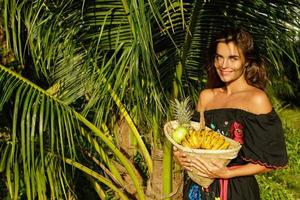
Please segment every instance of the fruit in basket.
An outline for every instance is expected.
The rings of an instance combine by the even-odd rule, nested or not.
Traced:
[[[190,133],[186,135],[186,137],[182,140],[181,145],[185,146],[186,147],[200,149],[220,150],[221,150],[227,149],[229,147],[229,143],[225,140],[225,138],[216,132],[212,130],[204,129],[206,130],[194,130],[190,131]]]
[[[199,136],[200,132],[199,132],[192,130],[191,131],[184,139],[181,143],[181,145],[185,146],[186,147],[198,149],[196,148],[200,148],[201,144],[201,141],[198,139],[202,139]]]
[[[185,138],[189,131],[188,129],[182,126],[180,126],[176,128],[172,134],[172,139],[173,137],[174,141],[180,144],[183,139]]]
[[[190,127],[190,123],[193,113],[193,112],[191,109],[190,100],[188,96],[187,98],[182,101],[180,101],[177,99],[171,102],[171,106],[174,113],[174,116],[178,123],[178,125],[172,133],[172,135],[171,135],[175,142],[179,143],[179,145],[189,132]]]
[[[196,130],[193,129],[190,124],[193,113],[191,108],[190,101],[189,97],[188,97],[182,101],[178,101],[176,98],[171,104],[173,110],[175,118],[178,122],[178,126],[172,131],[171,136],[175,142],[183,146],[191,148],[200,149],[223,150],[229,148],[229,143],[225,139],[225,138],[218,133],[210,129],[206,129]]]

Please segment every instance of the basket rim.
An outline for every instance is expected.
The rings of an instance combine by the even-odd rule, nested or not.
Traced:
[[[170,135],[167,129],[170,124],[178,124],[177,120],[171,120],[173,121],[168,121],[164,126],[164,131],[165,135],[170,142],[175,146],[181,150],[185,152],[191,153],[202,154],[222,154],[235,153],[237,154],[241,147],[242,147],[240,143],[220,134],[221,136],[225,137],[225,139],[231,143],[233,143],[235,147],[233,148],[222,150],[217,150],[199,149],[194,149],[187,147],[185,147],[175,142],[171,136]],[[198,125],[199,123],[200,122],[191,121],[191,125]],[[206,128],[210,129],[210,128],[206,126]]]

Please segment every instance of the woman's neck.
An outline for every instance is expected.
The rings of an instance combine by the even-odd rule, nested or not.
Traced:
[[[247,82],[243,76],[241,77],[240,78],[229,83],[226,83],[223,89],[226,94],[229,95],[239,92],[240,92],[244,91],[250,87],[251,87]]]

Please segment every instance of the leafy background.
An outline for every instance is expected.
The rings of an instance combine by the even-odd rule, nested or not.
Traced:
[[[206,48],[217,31],[229,26],[243,26],[253,33],[261,52],[268,62],[268,70],[271,84],[268,90],[275,108],[283,121],[289,158],[289,166],[285,169],[257,176],[261,187],[262,199],[299,199],[299,129],[300,120],[299,116],[299,62],[300,4],[299,0],[273,2],[264,0],[249,1],[193,0],[99,0],[74,1],[70,0],[31,1],[0,0],[1,18],[0,39],[1,43],[0,90],[0,145],[1,149],[0,164],[0,190],[1,198],[10,199],[43,199],[47,198],[84,199],[160,199],[169,195],[178,185],[178,166],[173,165],[170,145],[164,140],[162,127],[164,123],[172,118],[169,100],[189,96],[196,102],[199,91],[205,86],[206,78],[204,65]],[[173,198],[181,199],[178,193]]]

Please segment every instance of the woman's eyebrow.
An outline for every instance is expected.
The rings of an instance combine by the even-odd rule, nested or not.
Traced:
[[[238,55],[230,55],[229,58],[240,58],[240,56]]]
[[[240,56],[238,55],[232,54],[234,55],[230,55],[229,58],[240,58]],[[223,55],[216,53],[215,56],[224,57]]]

